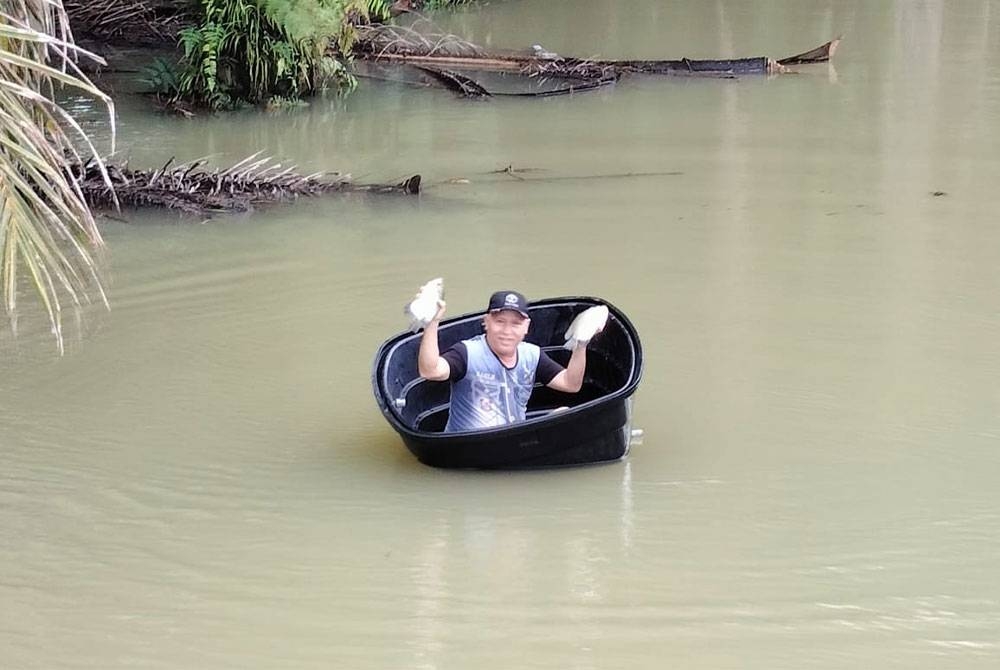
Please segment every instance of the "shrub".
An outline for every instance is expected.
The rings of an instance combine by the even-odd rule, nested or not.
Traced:
[[[183,54],[176,79],[178,96],[219,110],[246,104],[260,104],[273,99],[297,99],[313,93],[332,82],[341,90],[353,88],[354,82],[344,65],[354,39],[353,22],[387,17],[386,0],[201,0],[201,24],[181,31],[180,38]],[[158,81],[169,81],[161,72]]]

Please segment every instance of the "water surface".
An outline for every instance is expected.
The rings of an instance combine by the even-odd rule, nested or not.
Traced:
[[[259,149],[310,170],[341,170],[367,181],[393,181],[419,171],[427,186],[420,198],[328,198],[200,224],[163,213],[128,214],[129,224],[106,220],[112,311],[92,311],[60,360],[43,324],[26,316],[17,342],[3,334],[0,363],[0,666],[15,668],[552,668],[995,668],[1000,658],[1000,384],[1000,298],[997,293],[1000,127],[1000,16],[993,2],[633,2],[495,2],[436,17],[444,27],[483,44],[613,58],[787,56],[845,34],[835,63],[769,79],[630,79],[598,93],[540,100],[462,101],[445,92],[368,81],[347,100],[321,99],[302,111],[177,119],[152,114],[142,99],[119,96],[120,145],[138,166],[205,156],[225,165]],[[479,309],[492,290],[513,285],[531,296],[597,295],[622,308],[640,329],[647,369],[634,410],[646,438],[624,464],[536,473],[439,472],[416,463],[383,421],[369,392],[370,363],[378,343],[406,326],[400,306],[424,280],[444,274],[451,314]],[[490,172],[510,166],[538,169],[524,181]]]

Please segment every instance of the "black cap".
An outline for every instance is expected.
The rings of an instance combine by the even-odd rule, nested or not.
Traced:
[[[527,317],[529,316],[527,311],[528,303],[525,297],[520,292],[504,290],[493,293],[489,301],[488,308],[489,313],[504,310],[513,310]]]

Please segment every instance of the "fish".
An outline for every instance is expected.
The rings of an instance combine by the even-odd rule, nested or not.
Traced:
[[[603,330],[609,315],[608,307],[604,305],[595,305],[578,314],[564,333],[565,344],[564,348],[571,350],[575,349],[580,344],[586,345],[597,333]]]
[[[413,300],[404,307],[404,313],[410,320],[410,330],[414,333],[427,326],[437,313],[439,307],[438,302],[443,299],[444,291],[443,278],[439,277],[429,281],[423,285],[415,295]]]

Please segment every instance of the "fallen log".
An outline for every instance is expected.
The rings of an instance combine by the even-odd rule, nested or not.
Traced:
[[[421,178],[418,174],[396,184],[355,184],[349,175],[316,173],[305,175],[295,172],[295,166],[286,167],[255,154],[226,169],[208,169],[206,159],[175,165],[172,158],[157,170],[130,169],[127,165],[106,164],[118,203],[124,206],[174,209],[190,214],[252,211],[257,205],[290,201],[301,196],[314,196],[333,193],[419,194]],[[73,165],[71,169],[88,204],[95,209],[113,209],[115,205],[113,196],[102,177],[95,161]]]
[[[686,76],[730,76],[783,73],[790,65],[829,62],[840,42],[840,36],[810,51],[777,60],[765,56],[731,59],[627,60],[606,60],[565,57],[543,51],[535,51],[530,54],[514,52],[490,51],[451,35],[429,35],[401,26],[374,24],[358,27],[353,52],[356,58],[402,63],[424,67],[505,72],[514,72],[530,76],[545,75],[573,78],[611,80],[627,74]]]
[[[695,75],[726,75],[771,74],[785,72],[788,66],[798,64],[812,64],[828,62],[835,52],[842,38],[838,37],[807,52],[777,60],[766,57],[714,60],[696,60],[685,58],[678,60],[645,60],[595,61],[598,65],[614,68],[624,74]]]

